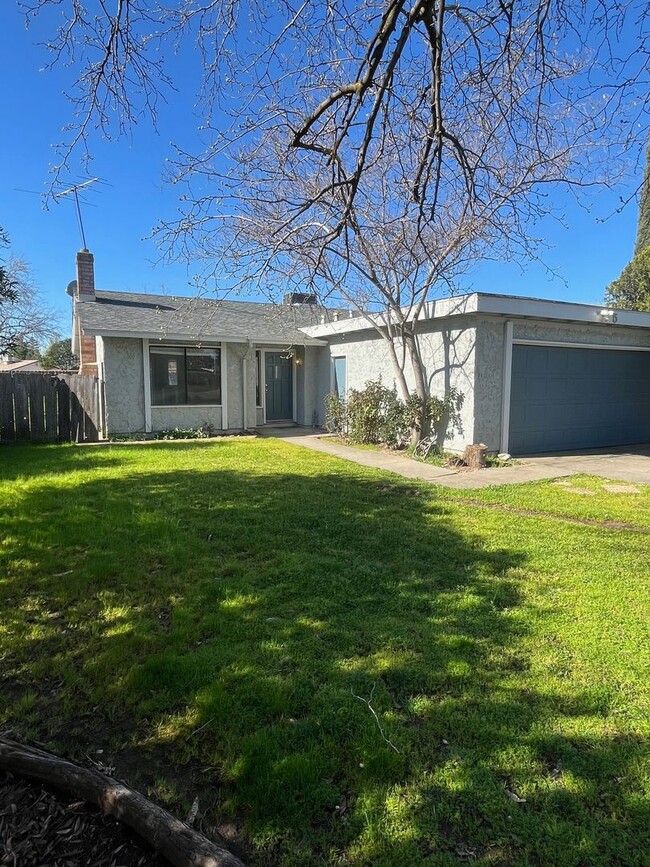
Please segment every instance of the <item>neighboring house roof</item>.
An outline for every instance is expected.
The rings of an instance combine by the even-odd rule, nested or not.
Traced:
[[[650,329],[650,313],[609,308],[599,305],[591,305],[568,302],[486,293],[473,293],[440,299],[426,303],[419,318],[423,321],[471,314],[496,315],[503,317],[544,319],[568,322],[616,324]],[[372,313],[365,316],[357,316],[307,327],[304,332],[315,338],[324,338],[342,334],[366,330],[372,327]],[[383,320],[377,317],[378,323]]]
[[[144,337],[152,339],[219,341],[223,340],[281,344],[304,343],[320,343],[318,339],[308,337],[301,329],[334,320],[341,312],[315,305],[305,304],[275,304],[244,301],[98,291],[94,301],[76,301],[75,312],[85,335]]]
[[[20,360],[22,361],[10,362],[0,364],[0,372],[15,371],[25,370],[30,371],[40,371],[42,368],[38,360]]]

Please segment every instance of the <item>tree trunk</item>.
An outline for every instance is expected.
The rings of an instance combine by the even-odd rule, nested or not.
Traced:
[[[384,335],[389,347],[391,358],[401,394],[403,400],[407,400],[410,394],[407,381],[404,372],[403,368],[400,364],[394,342],[390,335]]]
[[[426,380],[426,376],[415,333],[411,329],[405,332],[405,343],[413,371],[415,384],[415,391],[422,404],[422,411],[421,422],[419,426],[413,428],[411,436],[411,444],[416,445],[422,438],[428,434],[428,422],[424,410],[425,403],[428,396],[428,392]]]
[[[39,780],[96,805],[105,813],[112,815],[129,826],[176,867],[244,867],[243,863],[223,846],[209,840],[137,792],[96,770],[84,768],[47,752],[0,737],[0,768],[28,778]]]

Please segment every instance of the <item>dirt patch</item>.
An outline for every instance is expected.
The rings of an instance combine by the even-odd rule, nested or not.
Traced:
[[[571,524],[578,525],[599,527],[607,529],[633,532],[641,534],[650,534],[650,528],[618,521],[593,519],[559,515],[546,511],[526,509],[499,503],[489,503],[471,499],[458,499],[454,498],[453,502],[474,507],[490,509],[516,515],[549,519]]]

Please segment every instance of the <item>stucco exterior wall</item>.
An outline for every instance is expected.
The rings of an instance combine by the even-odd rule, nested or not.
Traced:
[[[196,428],[209,424],[217,430],[222,430],[222,407],[206,406],[167,406],[165,407],[151,407],[151,424],[153,432],[177,428]]]
[[[476,361],[474,387],[474,420],[472,442],[486,444],[491,452],[499,452],[501,447],[501,436],[506,320],[483,317],[477,320],[476,331]]]
[[[419,333],[420,352],[424,362],[430,394],[442,398],[453,388],[457,390],[463,398],[460,410],[460,429],[451,429],[443,430],[440,440],[440,445],[453,451],[462,451],[473,439],[475,408],[475,370],[476,336],[475,320],[468,317],[459,317],[444,323],[423,323]]]
[[[325,347],[307,346],[304,349],[304,395],[303,418],[301,423],[307,426],[318,426],[324,424],[324,413],[323,409],[325,397],[329,390],[329,353]]]
[[[521,339],[576,343],[591,343],[618,346],[641,346],[650,347],[650,330],[609,324],[555,323],[533,320],[514,320],[513,331],[513,339]]]
[[[463,395],[463,403],[460,411],[461,431],[447,431],[441,438],[441,445],[453,450],[462,450],[472,439],[474,428],[474,367],[476,332],[473,322],[469,317],[458,317],[451,321],[423,324],[419,331],[420,350],[425,366],[429,390],[432,395],[443,397],[451,388],[455,388]],[[369,380],[380,379],[385,386],[399,390],[394,368],[385,342],[372,331],[351,335],[347,340],[345,334],[332,338],[329,344],[329,364],[335,356],[345,356],[347,360],[347,386],[352,389],[362,389]],[[414,379],[407,361],[405,372],[409,388],[414,390]]]
[[[100,355],[104,390],[107,435],[126,434],[145,432],[144,377],[142,340],[129,338],[106,338],[101,339]]]

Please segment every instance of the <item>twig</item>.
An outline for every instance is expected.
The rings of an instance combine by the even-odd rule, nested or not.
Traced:
[[[374,717],[382,738],[396,753],[400,754],[400,751],[384,733],[381,723],[377,714],[371,703],[376,686],[376,681],[372,687],[369,699],[365,699],[360,696],[355,694],[351,691],[352,696],[365,704],[366,704],[368,708]]]
[[[210,723],[214,721],[215,718],[211,718],[202,725],[193,731],[186,737],[186,741],[188,740],[194,735],[206,728]]]

